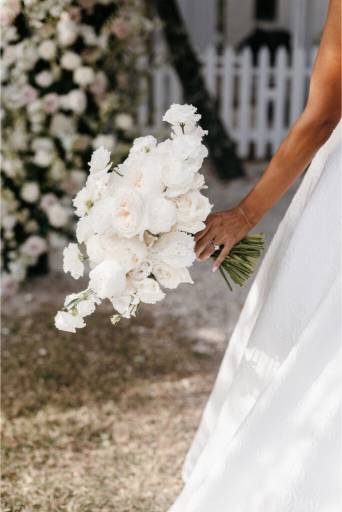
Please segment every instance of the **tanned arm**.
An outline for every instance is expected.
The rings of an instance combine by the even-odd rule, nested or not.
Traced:
[[[303,172],[321,146],[326,142],[341,118],[341,0],[330,0],[327,18],[312,74],[308,101],[304,112],[294,124],[287,136],[273,157],[264,173],[250,192],[241,202],[238,206],[229,210],[209,215],[206,222],[206,227],[195,235],[196,246],[195,251],[198,260],[206,260],[215,250],[213,245],[225,245],[220,256],[213,265],[214,272],[227,255],[232,247],[248,233],[250,227],[241,211],[243,211],[251,226],[254,227],[264,215],[284,194]],[[213,244],[206,248],[213,239]]]

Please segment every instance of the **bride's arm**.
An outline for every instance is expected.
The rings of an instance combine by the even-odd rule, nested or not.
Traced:
[[[311,79],[309,97],[305,110],[292,127],[289,133],[273,157],[264,173],[251,191],[241,202],[239,206],[227,211],[211,214],[206,221],[206,228],[195,235],[197,259],[203,260],[209,257],[214,251],[213,244],[205,249],[212,239],[215,245],[225,245],[220,256],[213,266],[213,271],[217,268],[235,244],[245,236],[248,232],[281,197],[302,173],[318,150],[328,139],[341,118],[341,0],[331,0],[322,38],[313,70]],[[241,210],[243,211],[249,222],[248,223]]]

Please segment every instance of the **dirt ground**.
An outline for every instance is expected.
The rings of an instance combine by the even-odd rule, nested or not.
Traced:
[[[210,272],[210,262],[196,263],[191,270],[195,285],[185,285],[170,291],[164,301],[154,306],[144,305],[138,317],[129,321],[123,320],[115,327],[108,321],[113,309],[104,303],[87,321],[87,327],[73,335],[55,330],[53,318],[63,302],[65,294],[86,288],[87,281],[74,281],[61,272],[61,253],[51,255],[52,272],[47,276],[36,278],[25,284],[17,296],[4,299],[2,310],[2,512],[62,511],[73,512],[166,512],[182,488],[181,466],[198,424],[225,349],[253,279],[231,294],[219,274]],[[208,167],[205,172],[209,187],[208,194],[217,211],[235,206],[250,189],[265,167],[265,162],[247,164],[248,177],[228,183],[219,182]],[[266,232],[265,242],[269,243],[297,187],[298,182],[265,217],[252,232]]]

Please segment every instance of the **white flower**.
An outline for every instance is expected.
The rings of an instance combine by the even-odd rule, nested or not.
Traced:
[[[91,266],[95,265],[95,266],[101,263],[105,260],[107,256],[106,247],[106,239],[102,235],[94,234],[90,235],[86,243],[87,247],[87,254],[88,254]]]
[[[138,235],[142,241],[144,230],[147,229],[148,221],[148,212],[145,201],[140,193],[134,189],[130,189],[118,188],[114,197],[113,208],[113,224],[117,234],[122,237],[131,238],[134,236]]]
[[[114,206],[114,198],[108,197],[96,203],[91,210],[90,216],[92,228],[95,233],[104,235],[108,237],[115,234],[115,229],[113,224],[112,213]]]
[[[73,278],[77,279],[81,276],[83,276],[84,266],[83,262],[85,258],[80,251],[76,243],[71,243],[63,250],[63,269],[65,273],[70,272]]]
[[[129,272],[128,276],[134,280],[132,281],[139,281],[146,278],[151,274],[152,270],[153,267],[151,262],[147,260],[145,260],[134,268]]]
[[[203,159],[208,155],[208,151],[206,147],[202,144],[202,140],[200,135],[198,131],[200,128],[199,126],[193,133],[174,138],[172,142],[172,150],[175,155],[177,155],[177,158],[188,164],[192,164],[196,167],[196,171],[199,170],[203,162]]]
[[[115,116],[115,127],[124,131],[132,130],[133,126],[133,120],[131,115],[122,113]]]
[[[190,190],[196,190],[207,189],[208,187],[206,186],[204,177],[201,173],[197,173],[196,171],[196,175],[195,173],[194,178],[190,188]]]
[[[17,220],[16,216],[12,214],[13,215],[6,215],[2,216],[1,221],[2,227],[7,230],[12,230],[14,227],[17,221]]]
[[[154,256],[156,261],[163,261],[173,267],[179,268],[182,267],[187,267],[191,266],[196,257],[194,250],[195,243],[192,236],[186,233],[178,231],[172,231],[172,232],[161,235],[152,248],[152,253]]]
[[[85,87],[91,83],[94,79],[95,78],[95,74],[94,70],[90,67],[86,66],[81,66],[74,71],[73,78],[74,82],[81,86]]]
[[[41,87],[46,88],[50,86],[53,82],[54,81],[54,77],[52,73],[48,71],[42,71],[36,75],[35,78],[35,82]]]
[[[109,169],[111,165],[110,158],[110,151],[109,151],[102,146],[100,148],[93,152],[91,159],[88,163],[90,167],[90,173],[92,174],[96,174],[103,171],[107,172]]]
[[[196,114],[197,108],[190,105],[184,104],[186,105],[173,104],[170,108],[165,114],[162,119],[167,122],[173,125],[175,131],[177,135],[184,133],[191,133],[196,126],[196,122],[201,118],[202,115]]]
[[[79,67],[80,67],[82,61],[79,55],[73,52],[69,51],[65,53],[64,53],[61,59],[61,66],[65,69],[69,70],[73,70]]]
[[[98,41],[96,33],[94,27],[93,27],[89,25],[82,24],[84,25],[80,25],[80,32],[83,37],[85,45],[88,46],[96,46]],[[96,1],[92,0],[93,5]]]
[[[97,298],[95,294],[90,294],[92,295],[87,296],[80,301],[76,306],[72,305],[71,307],[76,307],[78,314],[82,317],[88,316],[94,312],[97,304],[101,304],[101,299]],[[64,306],[68,306],[70,302],[80,298],[86,291],[86,290],[77,294],[72,294],[68,295],[65,299]]]
[[[145,303],[154,304],[159,301],[163,299],[165,295],[160,288],[158,282],[151,278],[146,278],[139,282],[138,295],[141,301]]]
[[[55,318],[55,326],[60,330],[75,333],[77,328],[81,328],[86,325],[82,317],[77,314],[75,315],[71,312],[65,312],[59,311]]]
[[[24,243],[21,247],[21,251],[22,253],[32,257],[37,257],[47,251],[47,243],[44,239],[39,236],[35,235],[31,235],[33,236],[28,237]]]
[[[153,266],[153,274],[157,279],[160,284],[165,287],[172,289],[177,288],[180,283],[189,283],[193,284],[191,277],[187,268],[185,267],[175,268],[171,266],[164,262],[155,262]]]
[[[90,281],[89,286],[101,299],[108,298],[117,298],[122,295],[126,287],[126,275],[122,268],[117,262],[110,260],[105,260],[89,273]]]
[[[201,194],[198,190],[194,190],[173,199],[176,209],[176,228],[194,234],[203,229],[205,226],[204,222],[211,210],[212,206],[207,198]]]
[[[59,228],[67,224],[69,217],[69,213],[67,209],[63,207],[60,203],[56,203],[50,207],[47,211],[47,214],[50,225],[56,228]]]
[[[76,125],[75,121],[71,116],[67,116],[61,113],[58,113],[53,116],[50,127],[51,134],[61,138],[64,138],[69,135],[75,135],[76,129]]]
[[[20,13],[21,9],[21,4],[20,0],[9,0],[6,2],[2,2],[1,8],[0,19],[0,26],[3,27],[9,27],[13,22],[18,14]]]
[[[45,40],[39,45],[38,49],[38,53],[41,58],[45,60],[50,61],[54,59],[56,55],[56,47],[55,43],[51,40]]]
[[[57,28],[58,38],[59,42],[62,47],[67,47],[73,44],[76,40],[78,36],[78,28],[77,24],[72,21],[65,15],[57,24]],[[66,12],[62,14],[67,14]]]
[[[43,195],[39,204],[40,208],[45,212],[55,204],[58,202],[58,199],[56,195],[52,193],[48,193]]]
[[[56,112],[57,112],[60,107],[61,102],[60,101],[60,97],[58,94],[54,93],[49,93],[43,97],[43,106],[44,112],[52,114]]]
[[[87,104],[87,99],[84,90],[74,89],[67,94],[63,99],[63,108],[70,109],[78,114],[82,114],[86,110]]]
[[[197,170],[195,166],[180,162],[177,158],[166,158],[163,168],[161,172],[161,178],[164,184],[167,188],[166,193],[167,196],[172,197],[185,193],[189,190],[193,181],[196,170]]]
[[[29,203],[33,203],[37,201],[39,197],[40,193],[40,191],[39,186],[37,182],[26,182],[21,189],[20,194],[21,198],[25,201]]]
[[[33,162],[40,167],[48,167],[52,162],[54,158],[54,153],[43,150],[38,150],[35,154],[33,158]]]
[[[156,147],[157,143],[157,142],[156,138],[151,135],[143,137],[140,137],[135,139],[133,143],[133,145],[130,151],[130,154],[139,153],[143,153],[143,154],[147,153]]]
[[[79,243],[87,242],[90,237],[95,234],[93,229],[92,226],[91,219],[89,215],[87,215],[81,218],[80,218],[77,224],[76,229],[76,236]]]
[[[102,241],[106,252],[106,259],[115,260],[123,269],[126,274],[143,263],[147,256],[147,248],[145,243],[136,236],[129,239],[125,238],[121,238],[118,236],[113,236]]]
[[[10,296],[10,295],[14,295],[17,293],[19,286],[18,280],[12,275],[8,273],[3,273],[1,276],[1,295]]]
[[[161,197],[150,200],[149,206],[149,225],[148,230],[153,234],[158,234],[164,232],[168,232],[175,223],[176,219],[175,212],[175,207],[171,200]]]
[[[126,289],[123,295],[119,298],[115,299],[111,299],[111,302],[115,310],[117,310],[119,314],[121,314],[123,318],[129,318],[136,315],[137,307],[140,301],[136,293],[133,293]]]
[[[103,147],[110,152],[114,150],[116,145],[116,139],[114,135],[110,134],[100,134],[93,140],[92,145],[94,150],[96,150],[102,147]]]
[[[22,106],[27,105],[31,103],[37,99],[38,95],[38,90],[30,85],[31,84],[25,84],[21,89],[19,93],[19,105]]]

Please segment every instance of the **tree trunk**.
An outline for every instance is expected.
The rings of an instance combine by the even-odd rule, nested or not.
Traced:
[[[221,179],[230,179],[245,176],[242,164],[235,152],[233,144],[226,131],[220,118],[214,101],[208,93],[201,72],[201,65],[193,48],[177,4],[177,0],[147,0],[150,5],[155,7],[159,17],[164,24],[164,33],[169,48],[170,58],[183,86],[185,102],[196,106],[202,117],[202,127],[209,132],[205,139],[212,163]]]

